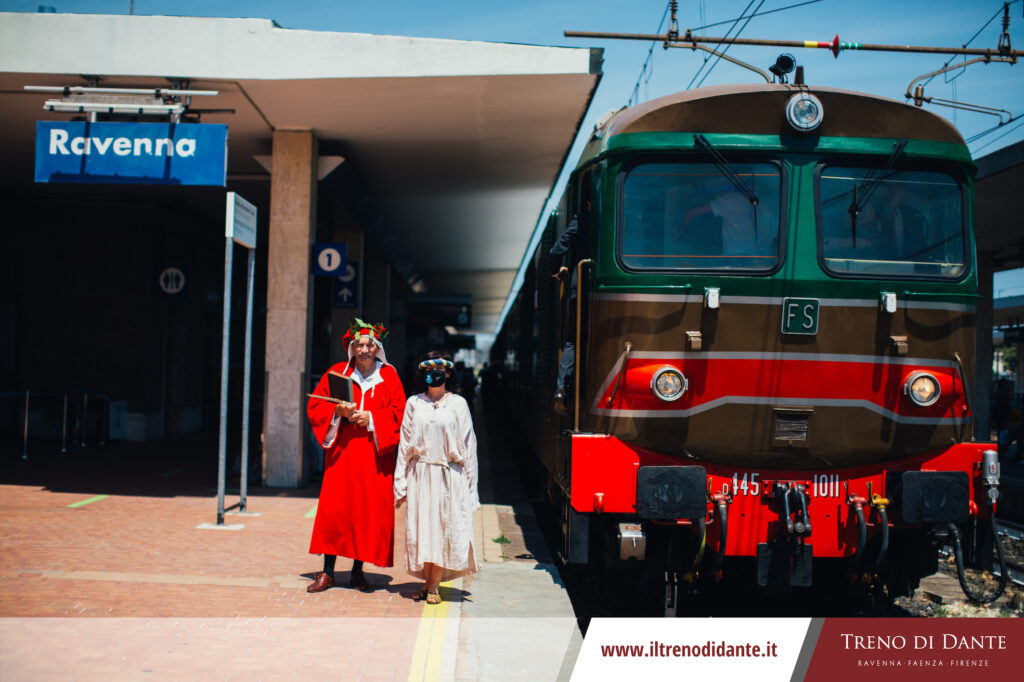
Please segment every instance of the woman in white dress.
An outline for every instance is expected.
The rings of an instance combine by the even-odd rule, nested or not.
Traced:
[[[473,513],[480,507],[478,491],[477,444],[467,400],[457,394],[452,375],[454,366],[448,353],[433,351],[423,356],[415,379],[421,392],[407,400],[401,430],[394,480],[396,508],[408,501],[406,532],[406,564],[408,573],[425,581],[423,588],[412,596],[434,605],[440,603],[439,584],[477,570],[473,545]]]

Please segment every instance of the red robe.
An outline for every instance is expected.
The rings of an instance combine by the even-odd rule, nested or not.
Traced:
[[[343,420],[334,441],[326,449],[324,476],[309,549],[310,554],[332,554],[369,562],[382,567],[392,567],[394,552],[394,503],[393,480],[399,435],[406,399],[399,377],[391,365],[383,364],[379,370],[381,382],[368,389],[364,398],[358,382],[353,381],[354,403],[372,415],[373,431]],[[310,397],[307,411],[317,442],[324,444],[336,404]],[[353,372],[355,363],[338,363],[330,369],[350,376]],[[313,392],[319,395],[329,395],[326,373]]]

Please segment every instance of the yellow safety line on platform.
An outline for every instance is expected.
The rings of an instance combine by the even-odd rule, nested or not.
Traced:
[[[408,678],[408,682],[437,682],[440,678],[440,672],[443,651],[444,637],[449,609],[449,599],[451,595],[451,581],[441,583],[442,603],[437,605],[425,604],[421,617]]]
[[[315,518],[317,509],[317,506],[315,506],[303,516],[306,518]]]
[[[107,498],[110,495],[99,495],[80,501],[67,505],[67,507],[71,508],[75,508],[83,506],[87,504]]]

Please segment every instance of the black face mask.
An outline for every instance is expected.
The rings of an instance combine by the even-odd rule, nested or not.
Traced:
[[[444,370],[430,370],[425,373],[425,381],[428,387],[435,387],[444,385],[446,379]]]

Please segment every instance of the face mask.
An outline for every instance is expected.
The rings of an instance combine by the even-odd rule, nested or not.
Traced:
[[[444,385],[446,377],[444,370],[430,370],[425,373],[425,380],[428,387],[435,387]]]

